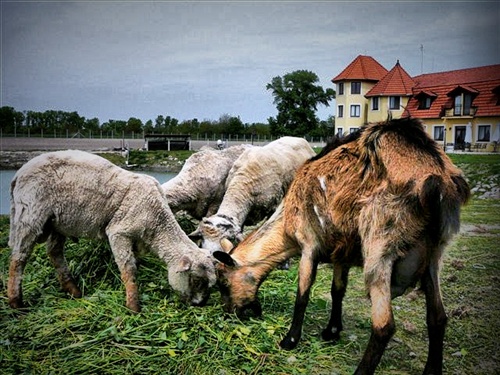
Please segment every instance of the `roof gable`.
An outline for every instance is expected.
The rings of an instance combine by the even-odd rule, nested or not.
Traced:
[[[411,96],[413,93],[413,88],[415,83],[408,73],[402,68],[398,60],[394,67],[365,95],[366,97],[377,96]]]
[[[359,55],[338,75],[332,79],[333,83],[346,80],[378,81],[386,75],[388,71],[379,63],[373,58],[369,56]]]

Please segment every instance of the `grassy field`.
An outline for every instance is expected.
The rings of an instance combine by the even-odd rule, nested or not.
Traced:
[[[117,268],[106,244],[84,240],[66,245],[68,262],[84,293],[83,299],[72,299],[60,291],[53,268],[49,264],[43,245],[36,247],[26,269],[23,285],[27,308],[21,313],[8,308],[6,293],[9,250],[7,246],[9,226],[8,217],[2,216],[0,220],[0,374],[349,374],[353,372],[364,351],[370,332],[370,306],[364,292],[361,270],[351,270],[350,283],[344,304],[344,331],[340,342],[334,346],[321,340],[320,333],[329,318],[331,269],[327,264],[320,267],[306,316],[303,339],[294,351],[282,351],[277,344],[286,332],[291,321],[297,278],[296,261],[290,270],[274,270],[261,288],[260,295],[264,313],[263,318],[243,322],[222,313],[219,293],[214,290],[208,305],[202,308],[188,307],[182,304],[168,286],[165,267],[152,256],[142,256],[139,271],[139,283],[143,312],[134,316],[124,306],[125,296]],[[463,229],[447,250],[442,273],[443,298],[449,319],[445,340],[444,369],[446,374],[498,374],[500,370],[500,340],[494,336],[499,332],[500,323],[500,200],[474,198],[462,213]],[[420,374],[425,366],[427,341],[424,297],[415,290],[393,301],[398,330],[385,353],[378,370],[379,374]],[[463,168],[473,187],[499,184],[500,157],[461,155],[453,160]]]

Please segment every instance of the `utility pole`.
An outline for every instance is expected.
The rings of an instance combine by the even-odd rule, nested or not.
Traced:
[[[424,48],[423,44],[420,45],[421,57],[421,74],[423,74],[423,69],[424,53]]]

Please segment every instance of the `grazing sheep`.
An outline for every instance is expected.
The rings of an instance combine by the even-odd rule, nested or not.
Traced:
[[[167,264],[169,282],[173,289],[180,293],[183,299],[194,305],[202,305],[208,297],[210,287],[215,284],[215,272],[213,262],[206,252],[202,252],[187,236],[176,222],[158,182],[152,177],[123,170],[103,158],[86,152],[69,150],[43,154],[29,161],[15,175],[11,184],[11,223],[9,245],[12,249],[7,292],[10,306],[16,308],[23,307],[22,288],[22,274],[34,244],[47,241],[47,254],[55,268],[63,290],[75,297],[81,297],[81,292],[69,271],[63,252],[66,238],[84,237],[98,239],[108,239],[126,289],[126,306],[135,312],[140,310],[136,280],[136,259],[133,252],[137,249],[150,250]]]
[[[244,224],[255,224],[269,216],[276,208],[284,196],[298,168],[315,153],[306,140],[294,137],[283,137],[262,147],[248,149],[236,160],[228,175],[224,197],[217,212],[212,216],[202,219],[196,231],[189,236],[194,239],[201,239],[201,246],[211,251],[221,250],[220,242],[224,240],[238,242],[243,239],[242,232]]]
[[[213,253],[223,264],[218,273],[225,308],[242,316],[261,313],[261,307],[257,297],[258,288],[272,269],[289,257],[300,254],[298,289],[291,328],[279,345],[285,349],[293,349],[299,342],[306,307],[319,262],[333,263],[332,304],[331,318],[321,336],[326,340],[338,340],[342,329],[342,301],[347,285],[349,268],[353,266],[363,266],[365,283],[372,305],[372,333],[363,357],[355,374],[373,374],[395,329],[391,300],[419,282],[426,296],[429,345],[425,374],[442,374],[443,339],[447,319],[442,302],[439,281],[439,272],[442,254],[447,243],[458,232],[460,223],[460,207],[469,199],[470,190],[461,172],[426,133],[418,120],[406,118],[368,125],[359,132],[329,146],[300,169],[285,198],[272,217],[259,229],[248,237],[234,249]]]
[[[221,202],[225,192],[225,185],[227,176],[236,159],[246,150],[252,147],[251,145],[238,145],[219,151],[205,147],[188,158],[178,175],[162,185],[170,207],[173,212],[184,210],[194,218],[200,220],[204,217],[215,214]]]

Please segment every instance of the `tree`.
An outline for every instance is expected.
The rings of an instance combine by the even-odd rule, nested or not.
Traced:
[[[137,118],[131,117],[130,117],[124,130],[128,133],[132,132],[135,133],[141,133],[143,129],[143,125],[141,120]]]
[[[85,120],[85,124],[84,126],[86,130],[91,130],[89,131],[95,132],[99,131],[100,127],[100,123],[98,118],[93,118],[91,119],[87,119]]]
[[[244,127],[243,123],[239,117],[231,116],[228,114],[224,114],[220,116],[219,121],[220,132],[224,134],[225,136],[242,134],[244,131]]]
[[[153,129],[154,129],[152,120],[150,118],[149,121],[148,119],[144,125],[144,132],[147,133],[153,133]]]
[[[319,120],[316,115],[318,105],[322,105],[329,106],[328,101],[335,98],[335,91],[330,88],[324,89],[318,85],[319,79],[315,73],[305,70],[299,70],[286,74],[282,77],[278,76],[273,78],[271,83],[267,84],[266,89],[271,90],[278,113],[277,118],[268,118],[271,134],[275,136],[283,135],[302,136],[309,134],[315,130],[319,124]]]
[[[162,133],[164,126],[164,118],[162,115],[158,115],[156,119],[155,120],[155,132],[160,133]]]
[[[15,134],[22,125],[24,121],[25,117],[23,113],[17,111],[12,107],[6,106],[0,107],[0,128],[4,134],[10,133]]]

